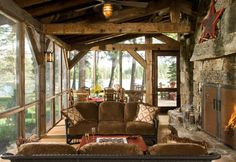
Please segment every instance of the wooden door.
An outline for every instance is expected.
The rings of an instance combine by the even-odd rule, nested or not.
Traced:
[[[203,127],[206,132],[211,135],[215,137],[217,137],[218,136],[217,131],[217,87],[212,85],[204,85],[203,100]]]

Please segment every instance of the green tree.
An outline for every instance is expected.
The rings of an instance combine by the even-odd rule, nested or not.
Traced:
[[[176,63],[173,59],[173,62],[172,60],[169,66],[168,65],[168,70],[167,75],[168,73],[168,79],[171,81],[176,81]]]

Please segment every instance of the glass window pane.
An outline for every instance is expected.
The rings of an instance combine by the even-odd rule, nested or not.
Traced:
[[[67,70],[66,66],[65,59],[64,55],[62,55],[62,89],[63,91],[67,90]]]
[[[47,62],[46,65],[46,96],[49,97],[53,95],[53,62]],[[53,45],[51,42],[49,45],[48,51],[53,51]]]
[[[61,73],[61,48],[57,45],[55,45],[55,92],[56,94],[60,92],[61,92],[61,75],[60,77]]]
[[[60,120],[61,118],[61,108],[60,110],[61,104],[61,96],[57,96],[55,99],[55,116],[56,122]]]
[[[134,87],[140,86],[138,87],[143,87],[144,90],[145,88],[145,84],[144,86],[145,80],[144,76],[145,72],[144,69],[129,53],[125,52],[123,52],[122,63],[122,85],[124,89],[128,90],[132,90],[137,89]],[[140,53],[141,55],[141,52]]]
[[[177,106],[176,95],[177,97],[177,92],[158,92],[158,106],[161,106],[159,107],[163,106],[167,107],[172,106]]]
[[[25,112],[25,129],[26,137],[29,137],[34,134],[38,135],[37,134],[37,106],[36,104],[31,107],[26,109]]]
[[[62,109],[64,109],[68,107],[67,105],[68,99],[67,94],[65,92],[62,97]]]
[[[52,111],[53,113],[52,108],[52,100],[50,100],[46,102],[46,129],[47,131],[52,128],[53,124],[53,120]]]
[[[10,152],[7,150],[11,150],[16,147],[15,143],[17,138],[17,126],[18,128],[17,122],[18,124],[17,115],[15,114],[11,116],[8,116],[10,117],[0,119],[0,154],[7,152]]]
[[[97,70],[96,74],[97,84],[101,86],[103,88],[108,87],[112,87],[116,84],[119,84],[119,66],[118,62],[119,56],[119,52],[117,51],[108,51],[106,52],[102,51],[98,53],[97,54],[97,60],[96,58],[97,64]]]
[[[90,88],[93,87],[93,76],[94,58],[94,51],[90,51],[77,63],[71,71],[70,69],[70,79],[71,77],[70,83],[70,87],[74,89],[79,89],[79,87],[86,87]]]
[[[32,49],[31,44],[28,38],[28,36],[26,36],[25,39],[25,86],[25,102],[26,104],[37,100],[37,95],[38,89],[37,91],[38,71],[37,64],[35,56]]]
[[[17,66],[17,32],[16,34],[17,28],[17,24],[13,21],[6,17],[0,13],[0,22],[1,20],[0,29],[0,66],[0,71],[1,75],[0,84],[0,112],[4,111],[10,108],[17,106],[17,70],[16,72]]]
[[[176,56],[158,56],[158,88],[176,88],[176,81],[177,77],[176,72]]]

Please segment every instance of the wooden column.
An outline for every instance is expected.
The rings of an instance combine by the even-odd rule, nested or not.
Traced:
[[[145,51],[146,61],[146,70],[145,68],[146,72],[146,103],[151,104],[153,104],[153,67],[152,63],[153,65],[152,54],[152,50],[147,50]],[[145,39],[145,43],[148,44],[152,44],[152,38],[146,36]]]
[[[123,87],[122,84],[122,61],[123,55],[122,51],[119,51],[119,66],[120,64],[119,69],[119,73],[120,71],[119,76],[119,83],[121,87]]]
[[[17,64],[16,69],[17,69],[18,79],[17,77],[18,83],[16,93],[18,93],[17,95],[19,96],[17,102],[19,105],[21,107],[25,105],[25,65],[25,33],[24,24],[19,22],[17,34],[18,43],[19,41],[17,48],[18,53],[17,58]],[[25,137],[25,110],[21,111],[20,110],[18,121],[19,124],[18,129],[19,136],[24,137]]]
[[[45,69],[46,64],[44,63],[46,63],[45,59],[42,59],[42,62],[38,65],[39,75],[39,84],[38,82],[39,97],[38,112],[39,126],[38,135],[41,136],[45,134],[46,132],[46,67]],[[45,36],[46,35],[42,34],[40,36],[40,43],[41,47],[40,52],[41,58],[44,58],[45,44]]]
[[[99,51],[95,51],[94,54],[94,62],[93,73],[94,87],[95,87],[97,83],[96,82],[96,78],[97,64],[96,66],[97,60],[97,54],[99,54]]]

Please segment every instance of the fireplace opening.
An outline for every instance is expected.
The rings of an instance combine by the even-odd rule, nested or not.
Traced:
[[[233,111],[229,119],[228,123],[225,127],[225,131],[229,133],[228,134],[234,135],[234,131],[236,128],[236,105],[235,103],[233,110]]]

